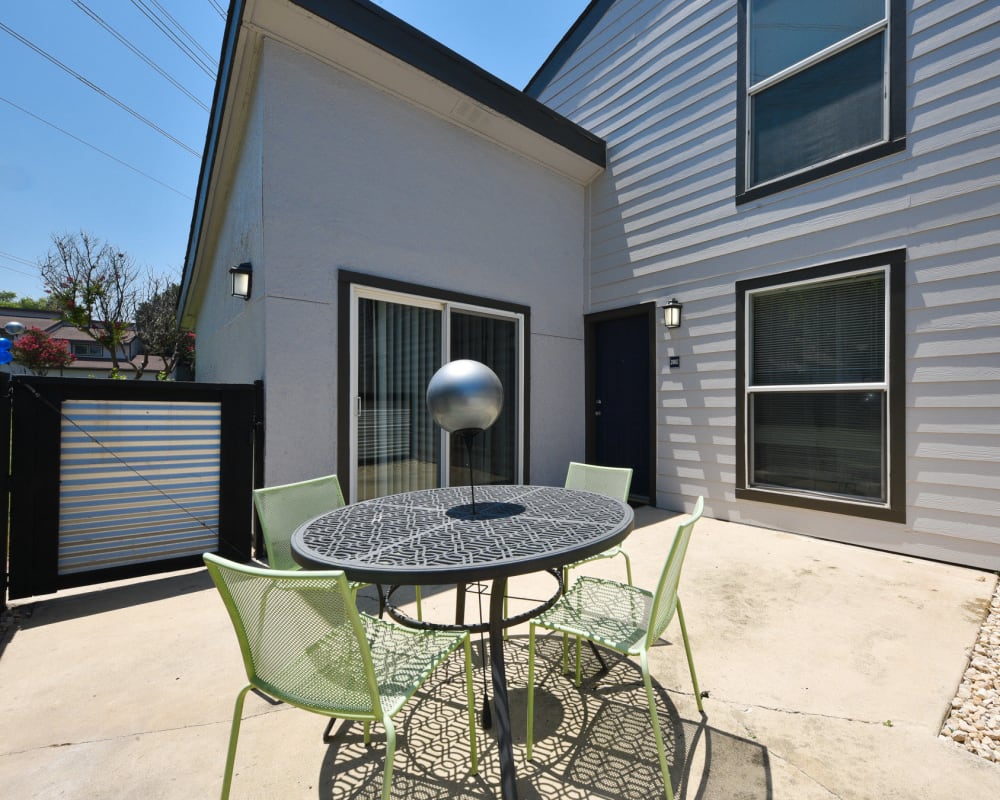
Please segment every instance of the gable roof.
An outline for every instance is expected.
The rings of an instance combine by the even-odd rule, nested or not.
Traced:
[[[606,145],[604,140],[503,81],[368,0],[231,0],[201,167],[182,279],[178,308],[183,315],[187,304],[221,147],[228,125],[226,111],[237,104],[240,79],[254,70],[254,44],[269,34],[344,68],[504,146],[529,154],[582,184],[588,182],[606,167]]]
[[[537,98],[599,22],[616,0],[592,0],[553,50],[549,56],[524,88],[524,93],[533,98]]]

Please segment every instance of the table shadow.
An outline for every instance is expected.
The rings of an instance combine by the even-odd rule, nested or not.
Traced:
[[[578,800],[585,797],[606,800],[643,800],[663,797],[662,780],[639,667],[634,661],[603,651],[610,670],[600,674],[593,655],[587,656],[583,685],[577,690],[570,676],[561,675],[561,637],[540,636],[536,658],[535,744],[532,762],[525,759],[527,636],[511,636],[506,649],[513,742],[520,800]],[[392,795],[423,800],[454,798],[500,798],[498,749],[493,732],[477,729],[480,758],[479,775],[469,773],[463,670],[458,659],[450,661],[397,718],[397,746]],[[712,800],[716,798],[773,799],[768,749],[760,744],[710,727],[708,717],[682,719],[665,689],[653,680],[675,796],[680,800]],[[372,748],[363,746],[361,724],[342,723],[321,765],[317,796],[327,800],[380,798],[385,751],[384,730],[375,728]],[[477,706],[482,702],[483,682],[480,653],[475,653]]]

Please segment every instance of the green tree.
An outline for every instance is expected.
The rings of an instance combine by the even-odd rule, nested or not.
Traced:
[[[34,310],[50,310],[55,311],[53,300],[49,297],[37,298],[33,298],[26,296],[17,297],[17,293],[13,291],[0,290],[0,306],[19,308]]]
[[[52,235],[53,246],[39,267],[43,284],[61,318],[100,344],[111,354],[112,375],[118,376],[122,360],[140,376],[142,372],[127,358],[122,358],[137,304],[139,274],[132,257],[82,230],[77,234]]]
[[[67,340],[51,338],[48,333],[32,326],[21,334],[11,347],[13,362],[23,366],[40,376],[46,375],[50,369],[68,366],[76,359],[70,351]]]
[[[140,373],[147,367],[149,355],[163,358],[164,366],[158,375],[159,379],[166,379],[172,374],[176,366],[182,363],[194,366],[194,334],[181,329],[178,324],[177,309],[180,288],[178,283],[167,283],[161,278],[150,276],[147,282],[148,298],[137,306],[135,318],[136,334],[143,344],[144,352],[138,366]]]

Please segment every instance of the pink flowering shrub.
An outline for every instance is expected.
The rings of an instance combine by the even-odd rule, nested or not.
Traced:
[[[47,333],[37,328],[28,328],[10,348],[14,363],[20,364],[38,375],[43,376],[47,373],[49,369],[65,367],[72,363],[75,359],[69,349],[68,341],[60,339],[53,339]]]

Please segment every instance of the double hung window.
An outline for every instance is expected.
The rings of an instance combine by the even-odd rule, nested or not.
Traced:
[[[745,200],[813,179],[897,151],[903,147],[905,71],[904,4],[894,0],[742,0],[739,33],[740,96],[739,121],[742,144],[737,173],[737,200]]]
[[[893,520],[902,510],[903,387],[899,365],[902,324],[902,252],[896,252],[737,284],[743,358],[739,401],[742,450],[736,496]]]

